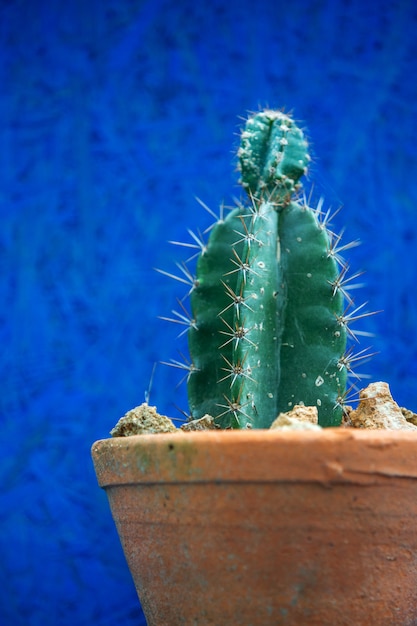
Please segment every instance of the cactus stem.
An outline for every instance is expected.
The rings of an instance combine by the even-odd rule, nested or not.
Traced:
[[[248,202],[237,201],[233,208],[220,205],[219,216],[197,197],[198,202],[217,222],[201,232],[188,230],[191,239],[188,243],[170,242],[183,247],[198,258],[195,278],[185,263],[177,264],[179,274],[162,273],[186,285],[189,290],[191,313],[187,313],[181,301],[170,317],[164,318],[186,328],[192,362],[171,361],[167,364],[182,371],[187,379],[191,414],[195,419],[209,413],[222,428],[268,427],[279,412],[301,403],[317,406],[320,425],[339,426],[346,401],[356,388],[354,383],[345,393],[347,377],[362,378],[353,371],[355,365],[363,365],[373,354],[369,348],[355,353],[346,347],[346,340],[372,334],[353,330],[349,326],[375,313],[366,311],[366,302],[357,308],[349,292],[362,286],[357,280],[363,272],[347,277],[349,267],[341,255],[360,244],[357,240],[344,244],[341,233],[333,232],[332,221],[340,210],[326,209],[323,196],[311,207],[312,186],[308,199],[299,182],[310,161],[304,134],[291,117],[281,112],[268,109],[249,118],[241,135],[241,145],[238,152],[241,183],[248,195]]]

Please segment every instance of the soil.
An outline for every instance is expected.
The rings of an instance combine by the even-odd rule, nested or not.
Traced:
[[[341,428],[365,429],[417,430],[417,414],[408,409],[402,408],[393,400],[388,384],[384,382],[374,382],[359,392],[359,403],[356,410],[349,406],[345,407],[345,412]],[[155,407],[145,403],[127,412],[118,422],[110,433],[114,437],[121,437],[142,434],[149,434],[188,431],[210,430],[218,428],[212,416],[206,415],[199,419],[188,421],[178,429],[171,419],[158,413]],[[279,415],[272,425],[270,429],[293,430],[316,430],[322,428],[318,425],[317,408],[300,405],[296,405],[291,411]]]

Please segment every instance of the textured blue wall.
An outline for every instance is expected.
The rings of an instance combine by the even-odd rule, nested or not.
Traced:
[[[0,129],[1,379],[1,451],[0,624],[127,626],[144,623],[103,492],[97,487],[88,449],[93,441],[104,436],[124,412],[143,400],[154,362],[177,357],[176,329],[156,318],[174,308],[177,285],[152,270],[155,266],[171,271],[180,252],[165,241],[187,238],[187,229],[207,225],[209,218],[193,198],[198,196],[214,209],[238,193],[234,154],[241,114],[265,105],[292,110],[306,125],[315,155],[310,177],[331,205],[345,204],[335,223],[364,244],[350,253],[353,269],[366,269],[369,307],[385,312],[366,321],[366,329],[377,334],[371,345],[381,353],[367,367],[373,379],[387,380],[400,404],[417,409],[416,361],[417,153],[415,32],[417,20],[415,1],[327,0],[246,2],[210,0],[89,1],[13,0],[0,3]],[[184,385],[177,389],[178,371],[158,365],[150,399],[163,411],[175,414],[174,403],[186,408]]]

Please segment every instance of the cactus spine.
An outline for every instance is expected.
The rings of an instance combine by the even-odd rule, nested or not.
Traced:
[[[339,258],[332,234],[328,232],[319,210],[310,208],[305,201],[299,199],[300,180],[309,163],[308,146],[303,134],[290,116],[278,111],[265,110],[250,117],[241,135],[241,144],[238,153],[242,185],[248,194],[249,202],[236,207],[213,227],[207,245],[202,247],[190,296],[192,312],[188,330],[188,341],[192,363],[188,367],[188,390],[191,418],[199,418],[208,413],[224,428],[268,428],[279,412],[289,411],[296,403],[317,406],[320,425],[339,426],[342,415],[342,399],[345,393],[349,361],[346,351],[347,318],[344,312],[346,291],[341,287],[345,268],[339,269]]]

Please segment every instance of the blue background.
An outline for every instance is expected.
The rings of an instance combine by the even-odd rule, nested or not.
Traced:
[[[177,328],[157,318],[169,314],[184,289],[152,268],[172,271],[185,254],[166,240],[190,240],[187,229],[205,228],[211,220],[195,200],[196,195],[215,211],[223,199],[229,205],[238,193],[235,154],[242,115],[267,105],[291,110],[307,129],[314,157],[306,189],[315,181],[315,195],[324,194],[328,206],[345,205],[335,220],[337,229],[346,226],[346,237],[364,242],[348,254],[354,270],[366,269],[366,284],[358,300],[384,313],[368,318],[361,327],[377,335],[370,343],[379,353],[366,368],[374,380],[387,380],[398,403],[417,410],[416,268],[417,202],[416,46],[417,12],[415,1],[324,0],[247,2],[210,0],[88,1],[19,0],[0,3],[0,139],[1,370],[0,623],[8,625],[68,625],[127,626],[144,623],[104,494],[97,486],[90,458],[91,442],[104,437],[122,414],[143,401],[155,362],[178,357]],[[163,412],[179,416],[174,404],[186,409],[186,387],[175,388],[181,376],[175,369],[157,365],[150,400]]]

